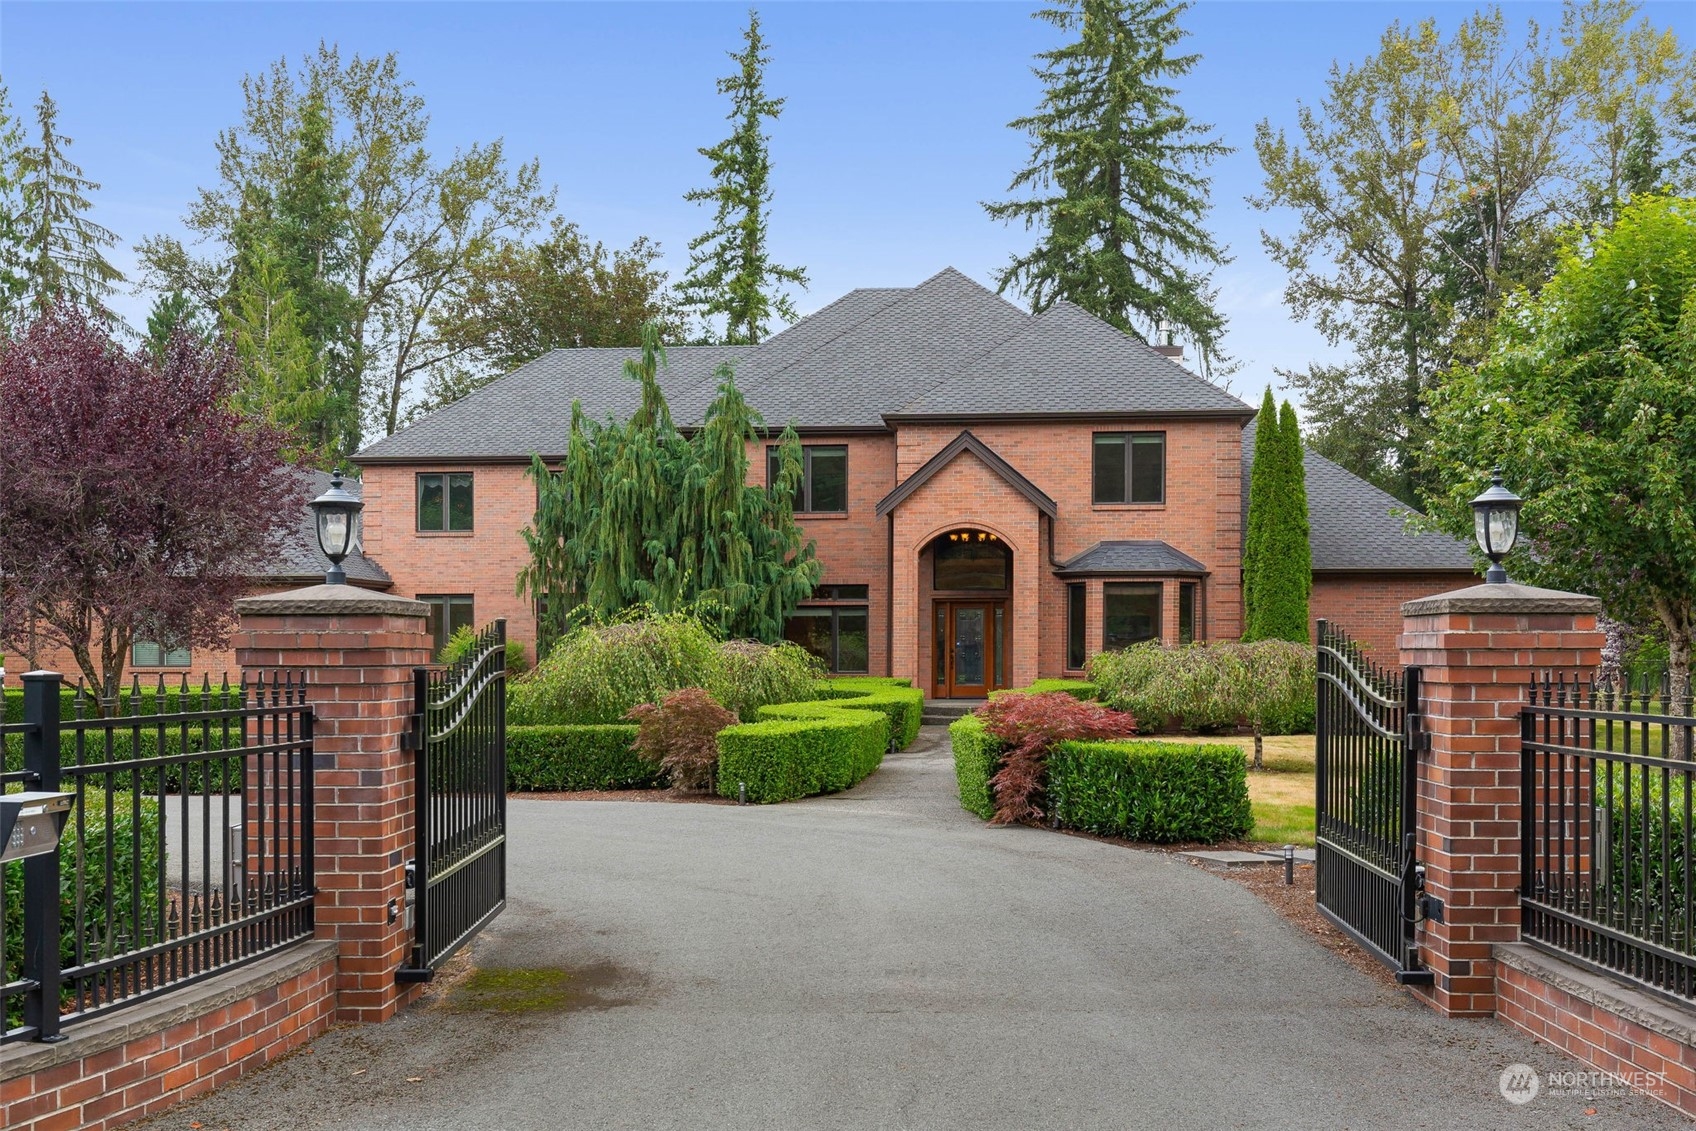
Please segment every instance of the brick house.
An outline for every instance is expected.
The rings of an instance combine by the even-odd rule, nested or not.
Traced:
[[[1236,637],[1242,625],[1240,574],[1253,409],[1181,365],[1173,350],[1148,347],[1066,302],[1033,317],[950,268],[914,287],[855,290],[758,346],[672,346],[660,380],[675,420],[685,427],[700,422],[721,364],[733,365],[739,387],[774,430],[791,422],[803,440],[806,472],[795,510],[823,565],[822,585],[791,622],[787,635],[823,656],[834,671],[902,675],[937,697],[977,697],[991,689],[1080,672],[1091,653],[1152,638],[1171,644]],[[439,637],[458,625],[505,617],[516,639],[534,640],[536,614],[513,586],[527,553],[518,531],[532,518],[536,490],[525,474],[533,452],[555,459],[566,443],[574,400],[594,419],[629,413],[639,391],[620,371],[629,349],[556,350],[360,452],[365,497],[365,549],[392,576],[396,592],[432,603]],[[1467,549],[1446,536],[1406,534],[1392,498],[1311,453],[1307,463],[1315,565],[1314,615],[1338,617],[1374,648],[1392,654],[1401,601],[1467,584],[1475,574]],[[767,482],[769,446],[750,449],[751,479]]]

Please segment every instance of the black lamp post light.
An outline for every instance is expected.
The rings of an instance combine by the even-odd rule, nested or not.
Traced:
[[[1485,583],[1504,584],[1510,580],[1500,560],[1513,550],[1518,536],[1519,513],[1523,502],[1521,498],[1504,487],[1500,468],[1493,470],[1491,485],[1471,501],[1475,525],[1475,537],[1479,546],[1492,563],[1485,576]]]
[[[362,499],[344,489],[342,473],[339,469],[334,473],[329,489],[309,504],[314,513],[318,542],[321,550],[332,564],[326,574],[325,584],[347,584],[347,578],[341,563],[358,542]]]

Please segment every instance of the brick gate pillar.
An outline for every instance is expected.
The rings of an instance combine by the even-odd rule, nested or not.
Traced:
[[[1422,960],[1434,974],[1434,985],[1420,989],[1434,1007],[1450,1015],[1491,1015],[1496,1009],[1493,945],[1519,938],[1520,824],[1520,713],[1534,671],[1591,671],[1598,667],[1603,636],[1595,629],[1601,602],[1592,597],[1513,584],[1486,584],[1404,603],[1400,658],[1403,665],[1421,667],[1421,707],[1430,749],[1419,754],[1417,858],[1426,866],[1426,893],[1442,902],[1442,921],[1432,917],[1422,924],[1419,942]]]
[[[411,759],[401,743],[412,709],[412,668],[431,662],[431,644],[425,603],[345,585],[320,586],[238,600],[239,627],[233,639],[237,662],[251,679],[262,669],[304,671],[314,716],[317,938],[338,941],[337,1021],[374,1022],[389,1019],[419,987],[397,985],[395,976],[411,940],[404,923],[404,867],[413,852],[414,798]]]

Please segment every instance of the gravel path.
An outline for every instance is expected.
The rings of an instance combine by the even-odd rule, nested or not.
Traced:
[[[513,801],[511,906],[473,948],[480,975],[547,968],[571,975],[538,1009],[485,1009],[469,981],[385,1026],[339,1029],[277,1065],[142,1126],[153,1128],[404,1131],[479,1128],[1195,1128],[1653,1128],[1686,1126],[1672,1111],[1638,1095],[1544,1096],[1518,1108],[1497,1091],[1503,1066],[1522,1061],[1544,1074],[1578,1066],[1491,1021],[1447,1021],[1330,955],[1239,886],[1168,857],[1025,828],[991,829],[957,808],[943,730],[928,727],[918,743],[852,792],[774,807]]]

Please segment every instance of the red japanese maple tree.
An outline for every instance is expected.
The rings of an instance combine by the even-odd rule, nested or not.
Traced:
[[[997,809],[991,823],[1003,824],[1040,819],[1044,812],[1036,802],[1045,785],[1047,753],[1057,744],[1070,740],[1127,737],[1135,733],[1136,721],[1132,715],[1078,699],[1063,691],[1031,694],[1016,693],[997,696],[976,712],[988,732],[1006,745],[999,769],[990,781]]]
[[[136,634],[177,647],[223,647],[233,622],[233,605],[289,527],[300,522],[306,481],[288,471],[279,453],[290,439],[273,427],[241,417],[229,405],[240,372],[229,348],[180,333],[160,358],[119,347],[103,325],[70,305],[59,305],[0,346],[0,641],[31,660],[41,642],[61,645],[73,656],[82,676],[107,696],[116,695]]]

